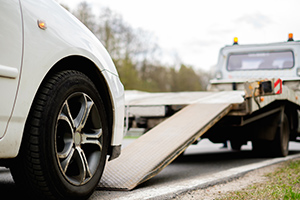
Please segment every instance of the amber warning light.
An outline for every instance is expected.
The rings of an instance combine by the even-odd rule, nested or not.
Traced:
[[[293,37],[293,33],[289,33],[288,36],[288,41],[294,41]]]
[[[237,45],[238,43],[238,38],[236,37],[234,37],[234,41],[233,45]]]

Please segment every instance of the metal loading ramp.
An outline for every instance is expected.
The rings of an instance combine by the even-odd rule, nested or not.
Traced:
[[[113,190],[131,190],[141,183],[151,178],[160,172],[165,167],[169,164],[187,148],[191,144],[202,135],[217,122],[231,110],[231,103],[209,104],[202,104],[196,103],[187,106],[140,137],[138,139],[122,150],[120,157],[107,163],[107,164],[98,187]]]

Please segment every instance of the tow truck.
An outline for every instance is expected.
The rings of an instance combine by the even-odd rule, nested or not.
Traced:
[[[108,163],[105,169],[104,174],[98,187],[116,190],[131,190],[141,183],[149,179],[158,173],[184,151],[190,145],[202,138],[206,138],[215,143],[224,143],[229,140],[233,150],[240,150],[242,145],[251,140],[253,151],[260,155],[277,156],[287,156],[289,141],[299,141],[299,126],[300,64],[300,41],[294,41],[293,35],[289,34],[288,42],[250,45],[239,45],[236,37],[233,44],[220,49],[216,73],[216,77],[211,80],[207,92],[154,93],[127,91],[126,97],[126,121],[128,125],[133,118],[135,126],[149,130],[130,145],[123,149],[120,157]]]

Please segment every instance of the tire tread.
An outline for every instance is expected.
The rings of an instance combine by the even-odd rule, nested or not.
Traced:
[[[55,74],[50,78],[43,82],[34,100],[34,102],[29,114],[27,122],[25,126],[25,130],[19,156],[17,157],[15,165],[16,167],[11,166],[12,174],[14,179],[17,184],[22,186],[26,190],[31,191],[35,191],[35,193],[30,193],[30,196],[35,195],[33,198],[39,199],[41,197],[45,197],[48,199],[55,199],[58,195],[53,193],[54,190],[47,183],[46,177],[41,162],[42,156],[40,152],[39,141],[40,134],[39,129],[42,125],[41,123],[43,107],[45,107],[47,102],[48,95],[52,92],[58,82],[68,76],[74,76],[82,74],[77,71],[70,70],[68,71],[63,71]],[[25,173],[18,171],[20,168],[20,164],[23,168]]]

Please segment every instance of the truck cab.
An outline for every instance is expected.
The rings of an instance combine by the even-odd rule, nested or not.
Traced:
[[[271,78],[280,78],[283,82],[285,84],[291,87],[295,90],[298,89],[298,82],[300,79],[300,67],[299,63],[300,41],[294,41],[292,34],[289,34],[289,38],[287,42],[265,44],[245,45],[239,45],[237,39],[236,40],[233,45],[221,48],[219,54],[218,63],[216,69],[215,79],[211,80],[209,90],[215,91],[232,90],[232,89],[237,90],[242,89],[244,81]],[[233,89],[232,84],[235,85]]]

